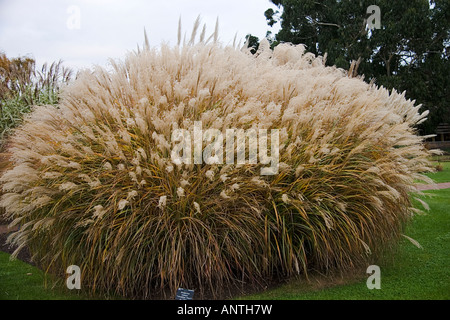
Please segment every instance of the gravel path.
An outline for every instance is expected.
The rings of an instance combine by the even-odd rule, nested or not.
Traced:
[[[418,184],[416,187],[417,189],[421,191],[428,190],[434,190],[445,189],[450,188],[450,182],[446,182],[448,183],[430,184]]]

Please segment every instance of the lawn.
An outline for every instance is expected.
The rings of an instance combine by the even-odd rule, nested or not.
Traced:
[[[51,284],[52,282],[48,280],[43,271],[26,263],[19,260],[10,261],[10,255],[4,252],[0,252],[0,300],[26,300],[30,299],[34,300],[38,299],[47,300],[57,300],[80,299],[80,296],[68,292],[68,288],[65,293],[61,288],[50,289]]]
[[[401,241],[397,254],[391,259],[379,263],[381,270],[381,289],[369,290],[366,285],[366,280],[368,276],[363,269],[351,275],[331,278],[318,275],[311,275],[309,281],[302,279],[294,280],[289,283],[258,294],[240,297],[242,299],[258,299],[281,300],[295,299],[314,300],[355,299],[359,300],[386,299],[450,299],[450,233],[450,189],[427,191],[425,201],[430,205],[430,212],[424,215],[415,216],[406,233],[410,237],[418,241],[423,249],[419,249],[406,239]],[[52,281],[46,281],[46,277],[42,271],[19,260],[10,261],[8,253],[0,252],[0,299],[9,300],[41,299],[45,300],[58,299],[86,299],[86,296],[77,294],[68,290],[61,284],[55,288],[50,288]],[[429,175],[437,182],[450,182],[450,162],[443,165],[445,170]]]
[[[434,164],[435,166],[439,165],[442,166],[443,171],[434,172],[436,173],[431,173],[427,174],[427,176],[434,180],[437,183],[450,182],[450,161],[445,161],[447,162],[435,162]]]

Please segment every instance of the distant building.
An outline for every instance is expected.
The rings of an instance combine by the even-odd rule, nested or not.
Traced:
[[[435,133],[437,135],[430,140],[432,141],[426,141],[426,144],[427,148],[431,149],[435,149],[450,148],[450,125],[447,123],[442,123],[437,126]]]

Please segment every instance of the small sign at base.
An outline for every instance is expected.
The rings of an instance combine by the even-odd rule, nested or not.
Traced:
[[[194,292],[194,290],[185,289],[181,288],[178,288],[177,291],[176,295],[175,300],[193,300]]]

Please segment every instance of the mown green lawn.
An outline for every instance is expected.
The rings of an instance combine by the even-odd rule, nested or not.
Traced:
[[[288,284],[257,294],[240,297],[242,299],[263,299],[274,300],[278,299],[333,300],[355,299],[360,300],[385,299],[389,300],[400,299],[450,299],[450,189],[426,191],[427,196],[424,200],[430,205],[430,211],[425,215],[415,216],[407,230],[406,235],[418,241],[423,249],[415,246],[405,239],[400,243],[399,249],[395,256],[383,262],[378,263],[381,269],[381,289],[369,290],[366,285],[366,280],[369,275],[362,270],[355,274],[348,276],[344,280],[337,277],[332,279],[322,276],[312,275],[309,282],[304,279],[294,280]],[[15,300],[38,299],[48,300],[53,299],[87,299],[87,296],[70,291],[61,284],[55,288],[51,288],[52,281],[47,281],[42,271],[19,260],[10,261],[8,253],[0,252],[0,299],[11,299]],[[438,182],[450,182],[450,163],[445,163],[444,171],[429,175]]]
[[[450,182],[450,161],[445,161],[447,162],[435,162],[434,165],[438,165],[442,166],[443,170],[438,172],[432,173],[427,174],[427,176],[434,180],[437,184],[438,183]]]
[[[24,262],[19,260],[10,261],[10,255],[4,252],[0,252],[0,299],[5,300],[57,300],[80,299],[79,295],[65,291],[61,288],[51,289],[52,281],[48,280],[43,271]]]

